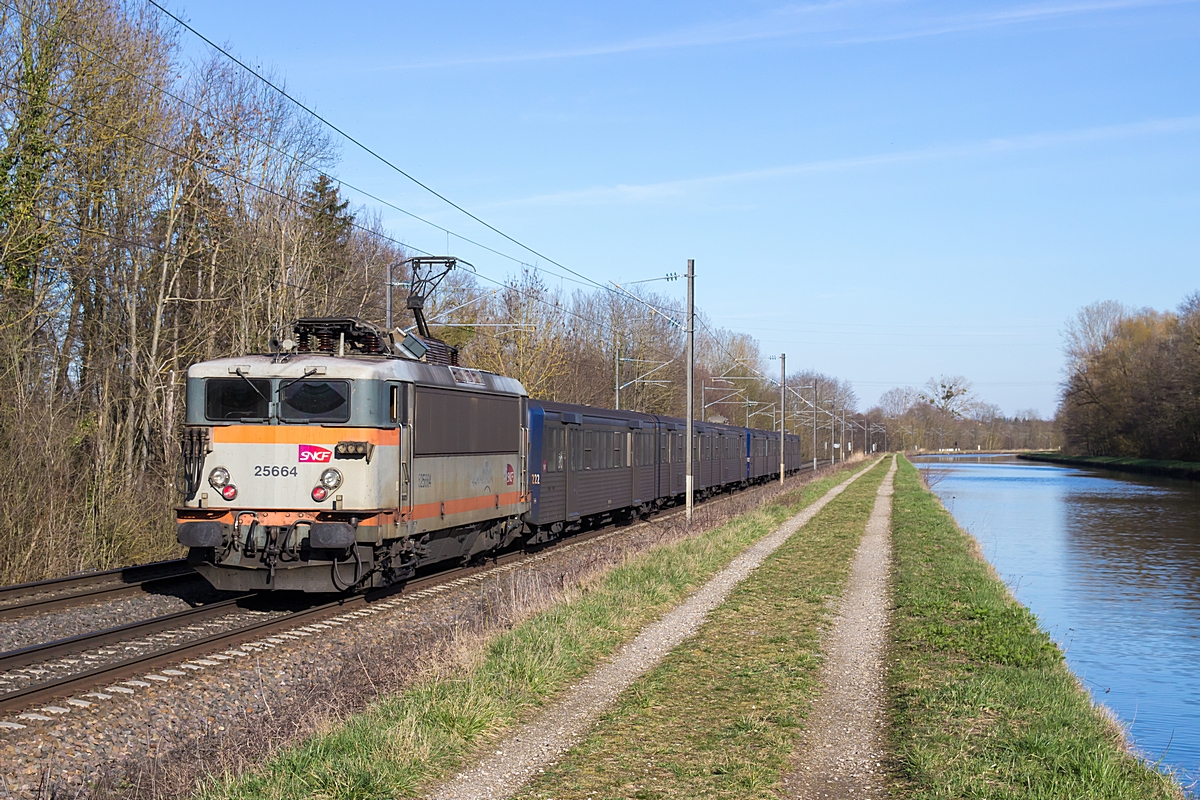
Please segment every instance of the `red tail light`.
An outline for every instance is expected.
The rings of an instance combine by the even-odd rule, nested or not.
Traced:
[[[323,485],[318,485],[313,488],[311,495],[313,500],[317,502],[323,502],[328,496],[329,492]]]
[[[231,484],[227,484],[219,490],[225,500],[231,501],[235,499],[237,495],[237,490],[235,486]]]

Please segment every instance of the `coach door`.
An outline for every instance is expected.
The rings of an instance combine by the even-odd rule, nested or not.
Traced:
[[[582,465],[583,449],[583,432],[578,426],[569,426],[568,431],[568,450],[567,455],[568,465],[566,485],[567,512],[566,516],[568,520],[576,520],[580,517],[579,508],[578,491],[579,471]]]

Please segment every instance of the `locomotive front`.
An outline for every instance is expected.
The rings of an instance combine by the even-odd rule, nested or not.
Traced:
[[[344,333],[322,350],[315,340],[280,354],[220,359],[194,365],[188,370],[186,427],[183,441],[185,501],[176,511],[178,541],[189,548],[189,561],[216,588],[228,590],[350,591],[405,580],[424,562],[457,555],[464,556],[511,543],[524,508],[523,445],[521,385],[498,376],[401,358],[387,352],[385,334],[374,332],[375,341],[348,354]],[[481,421],[511,430],[499,452],[431,453],[413,443],[413,417],[422,413],[432,422],[462,394],[475,399],[470,408],[497,401],[497,393],[513,407],[505,419]],[[499,475],[512,491],[489,493],[485,502],[462,503],[480,490],[470,482],[472,471]],[[471,420],[462,420],[455,431],[471,430]]]

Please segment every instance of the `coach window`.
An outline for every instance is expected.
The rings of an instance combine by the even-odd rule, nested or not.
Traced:
[[[584,470],[590,470],[595,469],[594,457],[596,452],[596,443],[597,433],[594,431],[585,431],[584,435],[582,461],[582,466]]]
[[[550,446],[549,471],[560,473],[564,471],[564,448],[565,430],[561,428],[552,428],[549,430],[550,436]]]

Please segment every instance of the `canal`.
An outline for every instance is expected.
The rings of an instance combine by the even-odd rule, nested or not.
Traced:
[[[1193,792],[1200,777],[1200,483],[1145,477],[1022,461],[1011,456],[926,456],[913,459],[960,525],[976,537],[984,554],[1019,599],[1065,651],[1069,666],[1098,701],[1115,711],[1142,755],[1174,771]]]

